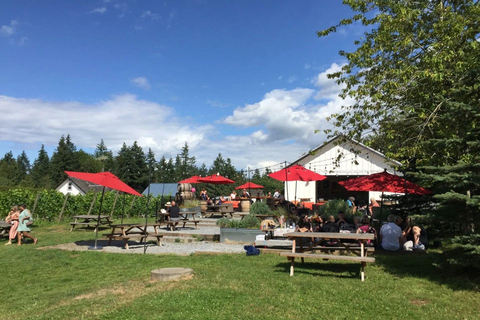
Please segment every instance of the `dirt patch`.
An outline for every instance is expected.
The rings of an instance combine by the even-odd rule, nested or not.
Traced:
[[[431,301],[426,300],[422,300],[416,299],[415,300],[411,300],[410,303],[414,304],[412,305],[422,306],[427,304]]]

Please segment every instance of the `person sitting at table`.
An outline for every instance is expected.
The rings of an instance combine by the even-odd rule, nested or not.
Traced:
[[[172,222],[175,222],[172,228],[173,230],[177,230],[176,227],[178,224],[179,219],[180,221],[180,213],[179,215],[180,210],[175,201],[173,201],[172,200],[171,205],[168,210],[169,213],[168,220]]]
[[[230,195],[231,200],[234,200],[236,197],[236,192],[234,189]]]
[[[221,204],[225,202],[226,200],[223,196],[219,196],[221,197],[216,201],[216,204]]]
[[[247,189],[243,189],[242,191],[242,195],[241,193],[240,198],[250,198],[250,194],[245,190]]]
[[[311,221],[307,214],[302,217],[300,217],[300,218],[295,231],[304,232],[313,232]]]
[[[271,198],[272,197],[272,193],[270,192],[269,191],[267,197]]]
[[[377,201],[373,198],[371,198],[370,201],[370,203],[368,207],[368,210],[371,217],[373,220],[373,208],[376,207],[380,207],[380,206]]]
[[[200,193],[200,199],[205,201],[206,199],[207,201],[207,192],[205,188],[203,188]]]
[[[32,221],[31,213],[30,212],[27,208],[25,204],[23,204],[19,206],[22,211],[19,215],[19,225],[17,229],[18,246],[22,245],[21,244],[22,237],[27,237],[31,239],[32,239],[34,244],[37,244],[38,240],[32,236],[31,236],[29,232],[32,231],[28,228],[26,220],[31,221]]]
[[[206,197],[207,205],[213,205],[214,204],[208,195]]]
[[[396,216],[396,223],[402,230],[402,235],[404,238],[405,243],[411,241],[410,246],[413,246],[413,249],[425,250],[425,246],[420,242],[420,237],[425,235],[427,232],[418,226],[412,225],[411,221],[409,221],[408,214],[404,221],[400,216]]]
[[[11,210],[5,219],[6,222],[11,224],[10,230],[9,233],[9,241],[4,245],[10,245],[12,244],[12,240],[16,238],[17,233],[17,229],[19,224],[19,217],[20,211],[17,205],[13,206]]]
[[[375,236],[375,240],[376,238],[376,232],[374,228],[370,225],[370,220],[368,217],[364,216],[361,221],[361,225],[357,230],[356,232],[357,234],[362,233],[373,233]],[[374,243],[370,240],[368,240],[366,244],[370,246],[374,245],[372,244]]]
[[[338,219],[335,221],[339,227],[340,230],[349,230],[351,227],[352,223],[346,217],[344,212],[343,211],[339,211],[338,214]]]
[[[327,222],[325,223],[324,223],[322,231],[325,232],[329,232],[338,233],[339,231],[339,227],[337,223],[336,224],[335,219],[333,215],[331,215],[327,218]]]
[[[399,250],[405,241],[402,235],[402,231],[400,227],[395,223],[396,219],[396,215],[390,214],[387,218],[388,223],[382,226],[380,230],[380,246],[384,249],[390,251],[395,251]]]
[[[346,201],[347,205],[354,215],[354,212],[355,214],[357,208],[355,202],[355,198],[353,197],[349,197]]]
[[[280,197],[280,193],[279,189],[276,189],[274,194],[273,195],[274,198],[278,199]]]

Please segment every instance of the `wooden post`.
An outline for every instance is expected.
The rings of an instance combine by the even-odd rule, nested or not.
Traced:
[[[67,201],[69,197],[69,193],[67,193],[65,197],[65,198],[60,214],[58,220],[58,222],[60,222],[65,208],[67,203]]]
[[[87,213],[87,215],[90,215],[92,209],[96,200],[97,196],[98,193],[95,193],[95,194],[89,209]]]
[[[110,214],[110,218],[112,218],[115,208],[117,200],[119,195],[119,191],[117,191],[116,194],[114,201],[114,203],[112,207],[111,213]]]
[[[40,196],[40,192],[37,192],[34,204],[32,211],[32,218],[34,215],[35,211],[38,200]],[[38,219],[38,215],[37,213],[36,219]]]

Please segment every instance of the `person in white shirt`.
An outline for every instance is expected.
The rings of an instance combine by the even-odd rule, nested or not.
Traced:
[[[279,189],[276,189],[274,194],[273,197],[277,199],[280,197],[280,193]]]
[[[388,223],[382,226],[380,232],[381,247],[386,250],[391,251],[396,251],[400,249],[403,244],[402,241],[403,240],[401,228],[395,223],[396,219],[395,215],[391,214],[387,217]]]

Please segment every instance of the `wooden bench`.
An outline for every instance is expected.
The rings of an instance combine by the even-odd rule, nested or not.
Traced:
[[[97,226],[97,223],[95,222],[71,222],[70,224],[71,226],[71,230],[69,231],[73,231],[75,226],[79,225],[83,225],[89,227],[95,227],[94,232]]]
[[[302,262],[305,257],[309,258],[313,258],[327,260],[343,260],[348,261],[361,262],[361,278],[364,282],[364,268],[367,262],[370,263],[374,263],[376,258],[368,257],[363,257],[338,255],[324,254],[300,253],[285,252],[281,252],[279,256],[286,257],[291,263],[290,272],[290,276],[293,276],[294,270],[294,262],[295,258],[301,258]]]
[[[147,234],[139,232],[133,232],[129,234],[124,236],[124,235],[119,233],[115,234],[103,234],[103,236],[109,239],[109,241],[108,245],[110,245],[112,240],[123,240],[125,243],[124,247],[129,250],[128,242],[129,240],[134,239],[139,239],[141,244],[144,240],[147,241],[149,237],[150,238],[155,238],[157,242],[158,245],[161,246],[161,239],[164,235],[153,233],[147,233]]]
[[[196,220],[181,219],[178,221],[157,221],[157,223],[161,225],[166,225],[172,232],[176,222],[178,224],[183,223],[182,228],[186,228],[184,227],[188,224],[194,224],[196,230],[197,228],[198,230],[198,223],[202,222],[198,220]]]

